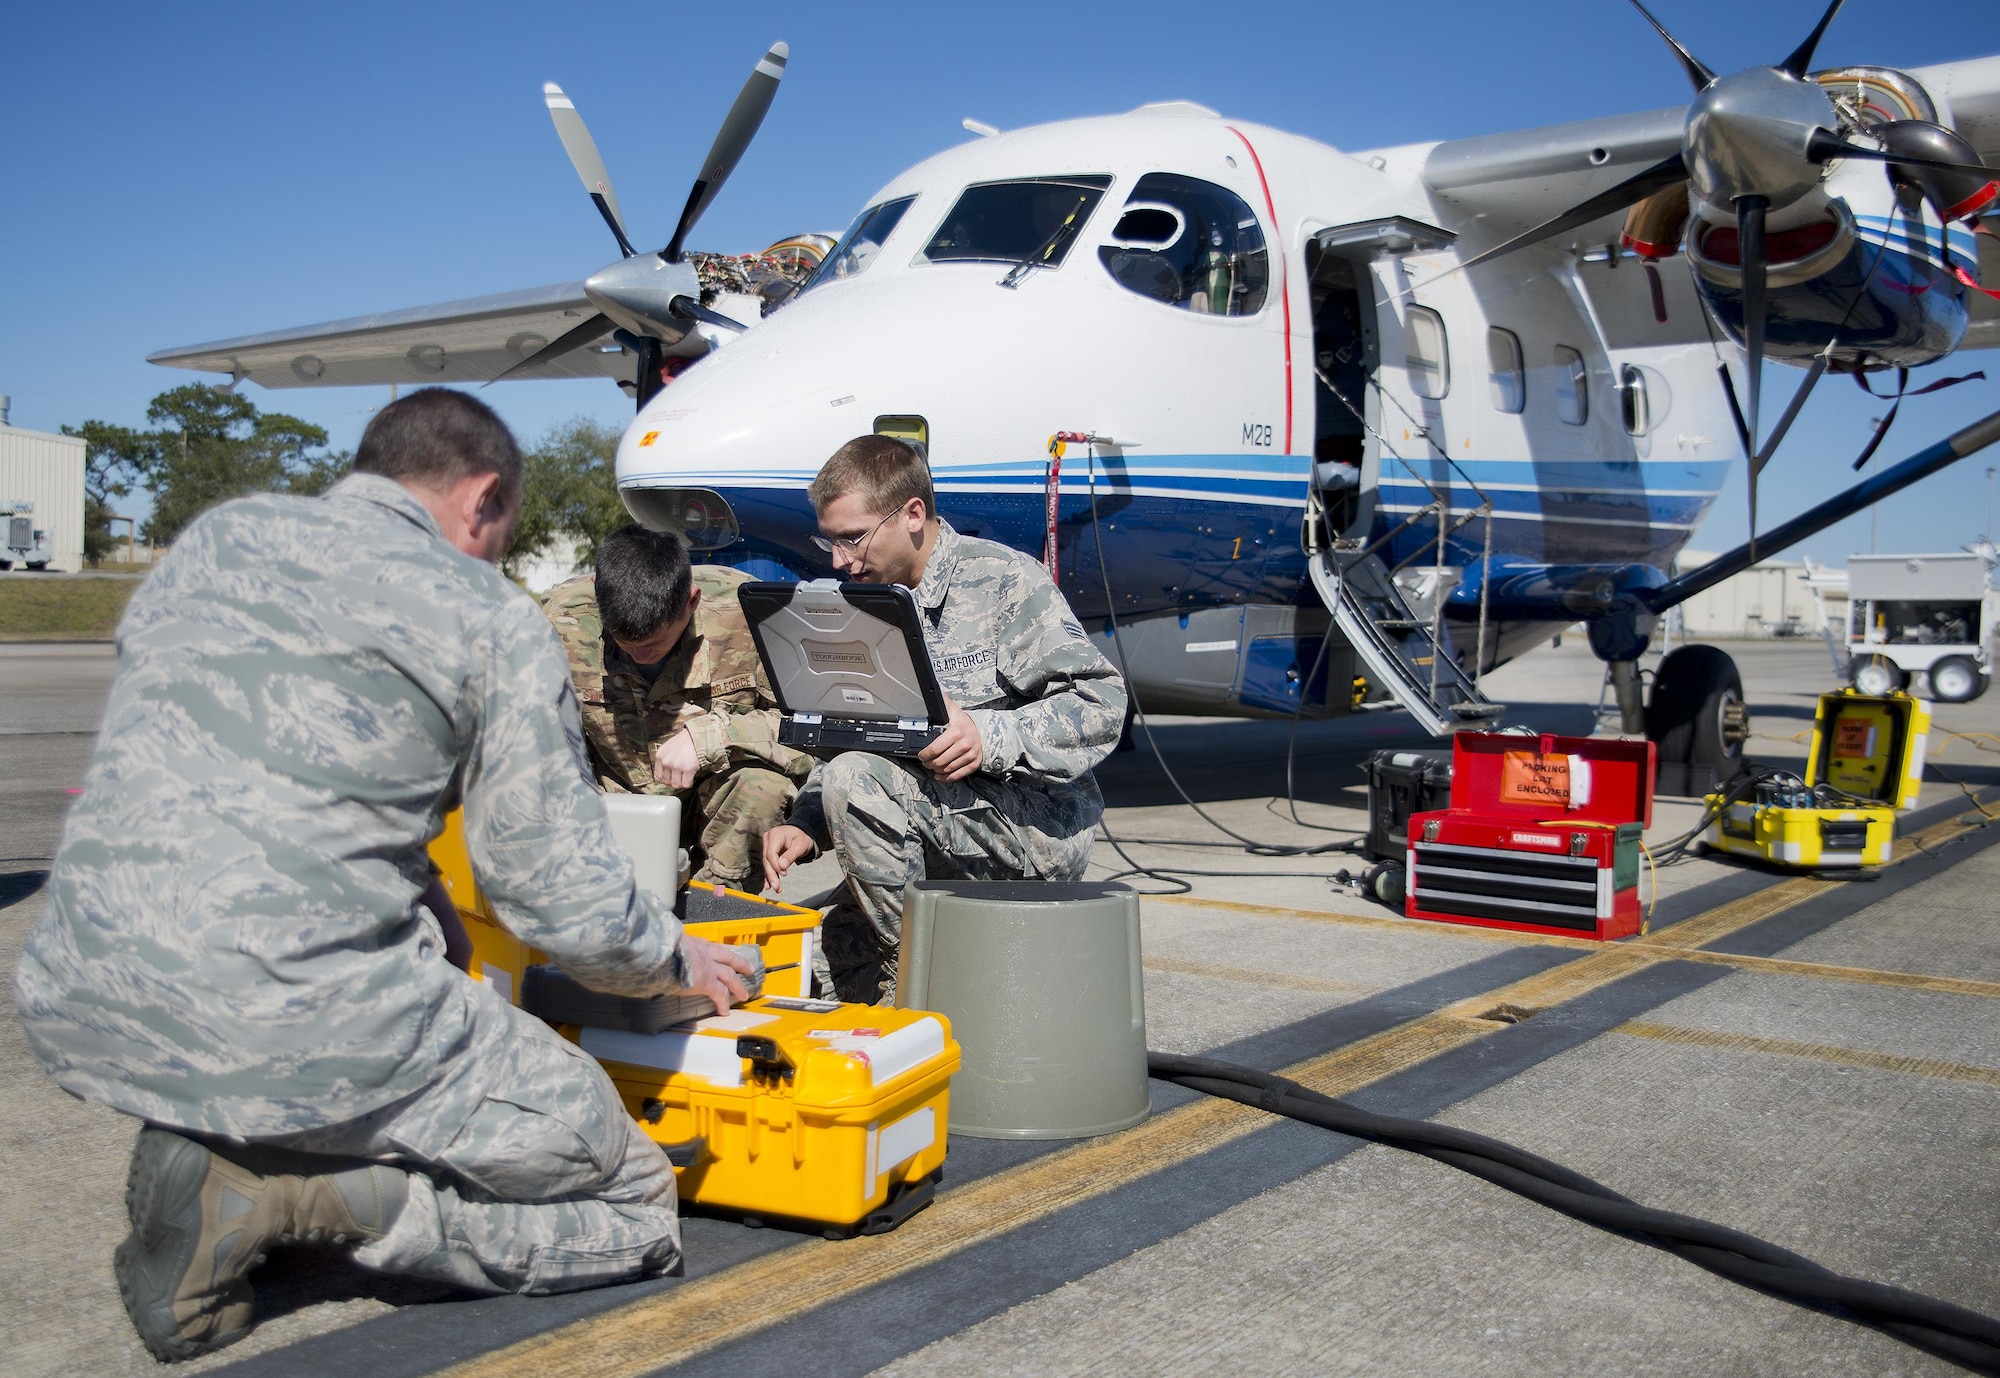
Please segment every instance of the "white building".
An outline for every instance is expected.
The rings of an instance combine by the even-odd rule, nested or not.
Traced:
[[[1805,562],[1774,560],[1761,562],[1686,601],[1678,607],[1680,633],[1691,641],[1821,635],[1822,605],[1835,628],[1844,626],[1846,600],[1844,572]],[[1711,552],[1683,551],[1675,568],[1684,573],[1715,558]]]
[[[49,569],[74,572],[83,568],[85,442],[81,439],[13,427],[7,423],[7,399],[0,396],[0,516],[27,515],[34,529],[49,532]],[[10,558],[5,550],[0,550],[0,559]]]

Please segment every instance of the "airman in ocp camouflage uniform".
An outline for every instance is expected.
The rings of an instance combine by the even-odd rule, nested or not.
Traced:
[[[892,1001],[905,886],[918,879],[1075,880],[1083,875],[1103,801],[1090,771],[1113,750],[1122,732],[1128,694],[1121,676],[1088,637],[1041,564],[1009,547],[962,535],[936,516],[928,472],[917,453],[898,441],[872,435],[849,443],[824,468],[810,491],[826,546],[843,578],[903,583],[914,591],[930,656],[953,715],[945,733],[915,762],[850,751],[818,765],[801,792],[787,827],[767,835],[765,865],[775,878],[812,845],[836,850],[852,899],[827,916],[821,945],[832,982],[845,1000]]]
[[[554,1292],[667,1270],[680,1256],[673,1171],[592,1059],[449,960],[459,925],[426,853],[448,810],[461,804],[474,867],[503,924],[596,990],[637,995],[688,987],[730,999],[716,964],[743,966],[640,893],[587,775],[573,692],[558,641],[536,603],[493,566],[515,525],[521,469],[515,442],[491,410],[461,392],[426,388],[384,408],[364,432],[352,474],[321,498],[258,496],[223,504],[191,524],[135,595],[118,631],[119,668],[91,765],[53,864],[48,914],[29,937],[15,984],[22,1027],[41,1064],[66,1090],[148,1121],[136,1139],[126,1200],[133,1230],[113,1257],[122,1297],[145,1345],[162,1359],[189,1358],[242,1337],[253,1322],[249,1274],[271,1246],[295,1238],[347,1244],[362,1265],[491,1292]]]
[[[776,741],[780,715],[735,593],[749,575],[716,565],[693,568],[694,615],[664,656],[648,665],[634,660],[606,630],[597,592],[604,572],[571,580],[545,595],[544,608],[563,640],[577,693],[590,760],[600,784],[608,791],[681,796],[697,868],[694,878],[756,893],[764,884],[760,847],[763,832],[783,821],[812,760]],[[658,778],[654,757],[662,745],[684,729],[692,741],[698,771],[692,785],[677,789]]]

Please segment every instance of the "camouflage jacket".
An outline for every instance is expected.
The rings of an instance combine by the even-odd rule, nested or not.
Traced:
[[[914,594],[923,619],[926,644],[945,695],[966,710],[977,726],[985,752],[980,772],[964,783],[976,794],[983,779],[1040,784],[1048,807],[1037,810],[1036,828],[1067,836],[1094,826],[1103,803],[1090,771],[1114,749],[1123,728],[1128,693],[1120,674],[1092,643],[1040,562],[1007,546],[961,535],[940,519],[936,544]],[[828,845],[817,770],[794,806],[791,822]]]
[[[23,1028],[43,1067],[72,1092],[156,1122],[240,1136],[275,1134],[350,1120],[424,1088],[457,1059],[499,1047],[509,1020],[503,996],[446,963],[439,926],[416,901],[432,876],[426,846],[461,799],[474,868],[501,921],[595,987],[636,994],[673,988],[681,978],[679,923],[641,896],[587,776],[574,694],[558,640],[534,601],[496,569],[452,549],[421,502],[390,479],[351,475],[322,498],[259,496],[226,503],[192,523],[134,597],[117,633],[120,663],[91,765],[53,864],[48,913],[29,938],[15,987]]]
[[[735,592],[750,576],[730,568],[703,565],[695,567],[692,581],[701,594],[692,622],[651,683],[603,632],[592,578],[586,575],[559,586],[544,597],[544,608],[564,643],[579,699],[586,744],[600,783],[608,790],[632,793],[673,793],[653,779],[652,750],[684,727],[691,734],[704,775],[745,759],[757,759],[796,779],[805,779],[811,759],[777,743],[780,714]]]

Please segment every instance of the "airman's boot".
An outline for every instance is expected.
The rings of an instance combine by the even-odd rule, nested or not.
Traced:
[[[253,1293],[246,1277],[272,1246],[295,1241],[358,1245],[384,1234],[408,1195],[406,1173],[393,1167],[351,1163],[337,1171],[313,1171],[340,1161],[242,1144],[211,1144],[148,1125],[139,1133],[131,1161],[126,1200],[132,1231],[114,1252],[114,1268],[127,1312],[148,1350],[163,1361],[191,1358],[228,1345],[248,1334],[253,1324]]]

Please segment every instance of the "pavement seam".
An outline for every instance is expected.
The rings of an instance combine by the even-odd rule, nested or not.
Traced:
[[[2000,1070],[1941,1060],[1902,1056],[1766,1036],[1732,1033],[1636,1020],[1616,1026],[1612,1032],[1638,1038],[1681,1045],[1808,1059],[1836,1064],[1975,1083],[2000,1087]]]
[[[1188,1102],[1122,1133],[1074,1145],[950,1192],[893,1233],[840,1242],[810,1241],[541,1334],[435,1372],[434,1378],[602,1378],[654,1373],[841,1298],[889,1281],[1244,1137],[1271,1121],[1265,1112],[1223,1100]],[[1805,901],[1830,884],[1801,876],[1755,892],[1667,931],[1675,940],[1602,944],[1590,955],[1487,992],[1282,1070],[1280,1074],[1327,1095],[1344,1096],[1651,966],[1679,960],[1685,947],[1719,939]],[[1929,831],[1941,838],[1967,829],[1946,823]],[[1506,1006],[1504,1020],[1482,1017]]]

